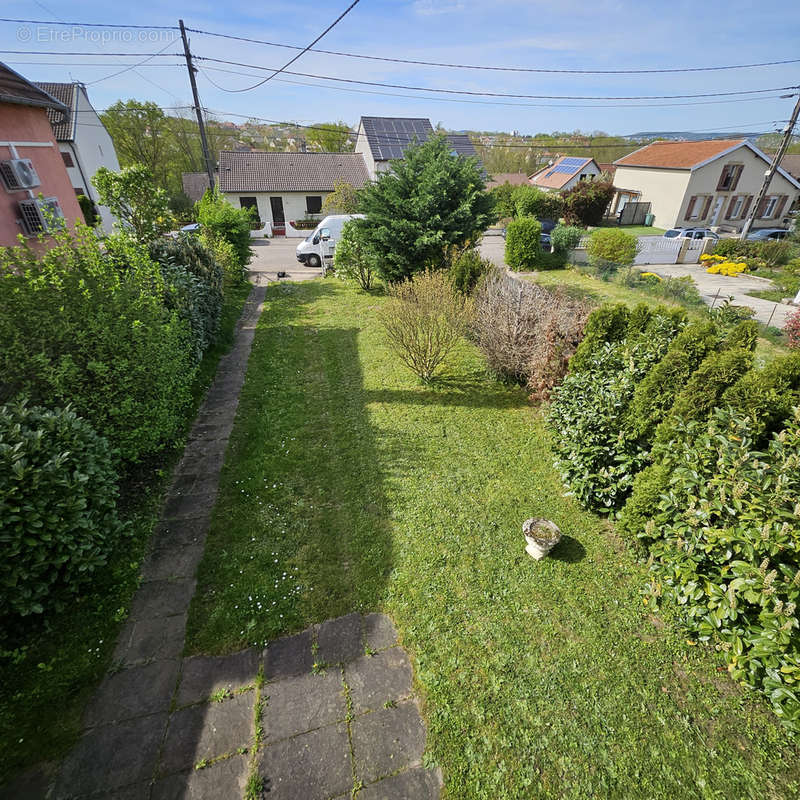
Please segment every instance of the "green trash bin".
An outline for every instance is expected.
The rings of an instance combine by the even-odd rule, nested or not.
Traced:
[[[650,213],[648,213],[645,217],[645,226],[650,227],[653,225],[654,219],[654,214]]]

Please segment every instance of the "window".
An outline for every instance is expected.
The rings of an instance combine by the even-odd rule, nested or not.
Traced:
[[[778,200],[777,196],[770,196],[766,198],[766,203],[764,209],[764,211],[761,216],[763,218],[771,218],[775,210]]]
[[[306,196],[306,212],[309,214],[316,214],[321,213],[322,207],[322,196]]]
[[[261,223],[260,216],[258,212],[257,199],[253,196],[240,196],[239,200],[241,209],[251,209],[252,220],[257,224],[257,227],[261,227]]]
[[[731,191],[735,190],[744,166],[741,164],[726,164],[723,168],[717,187],[717,191]]]
[[[580,174],[580,176],[579,180],[582,181],[586,180],[587,176],[584,172],[583,174]]]
[[[734,199],[733,206],[730,213],[730,219],[738,219],[741,214],[742,209],[744,202],[744,196],[739,196]]]
[[[86,194],[84,190],[85,189],[78,187],[80,188],[74,188],[75,195],[79,197],[79,196],[84,195]]]
[[[71,153],[63,151],[61,151],[61,156],[65,166],[69,168],[70,167],[74,167],[74,162]]]

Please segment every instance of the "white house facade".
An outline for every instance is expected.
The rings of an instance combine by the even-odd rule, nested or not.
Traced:
[[[334,190],[337,183],[343,182],[360,189],[369,179],[364,159],[360,153],[286,153],[221,151],[219,157],[219,190],[233,206],[244,208],[255,208],[261,225],[269,223],[275,236],[306,236],[309,229],[296,227],[293,223],[300,221],[312,222],[321,220],[323,199]]]
[[[641,201],[650,203],[655,225],[662,228],[683,227],[708,227],[730,232],[740,231],[761,188],[770,159],[748,140],[707,140],[696,142],[657,142],[646,146],[616,161],[615,184],[637,192]],[[771,181],[767,196],[756,211],[753,228],[776,227],[786,224],[788,212],[800,194],[800,182],[780,167]]]
[[[600,168],[593,158],[562,156],[530,176],[529,183],[545,191],[558,192],[569,190],[582,181],[594,181],[601,172]]]
[[[100,205],[98,193],[90,180],[102,165],[113,171],[119,171],[120,167],[111,137],[90,102],[84,85],[79,83],[37,83],[39,87],[62,102],[70,109],[69,118],[63,122],[56,114],[51,115],[51,123],[65,166],[77,196],[82,194],[90,198],[98,208],[103,229],[109,234],[112,230],[114,218],[108,208]]]

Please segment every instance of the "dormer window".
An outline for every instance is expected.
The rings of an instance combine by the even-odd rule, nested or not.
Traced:
[[[743,164],[726,164],[723,168],[717,188],[717,191],[734,191],[736,188],[743,169]]]

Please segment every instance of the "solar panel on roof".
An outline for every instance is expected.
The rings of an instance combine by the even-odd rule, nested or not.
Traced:
[[[364,117],[362,119],[369,144],[374,157],[378,160],[401,158],[408,146],[415,142],[422,142],[426,141],[433,129],[428,119],[422,119]]]

